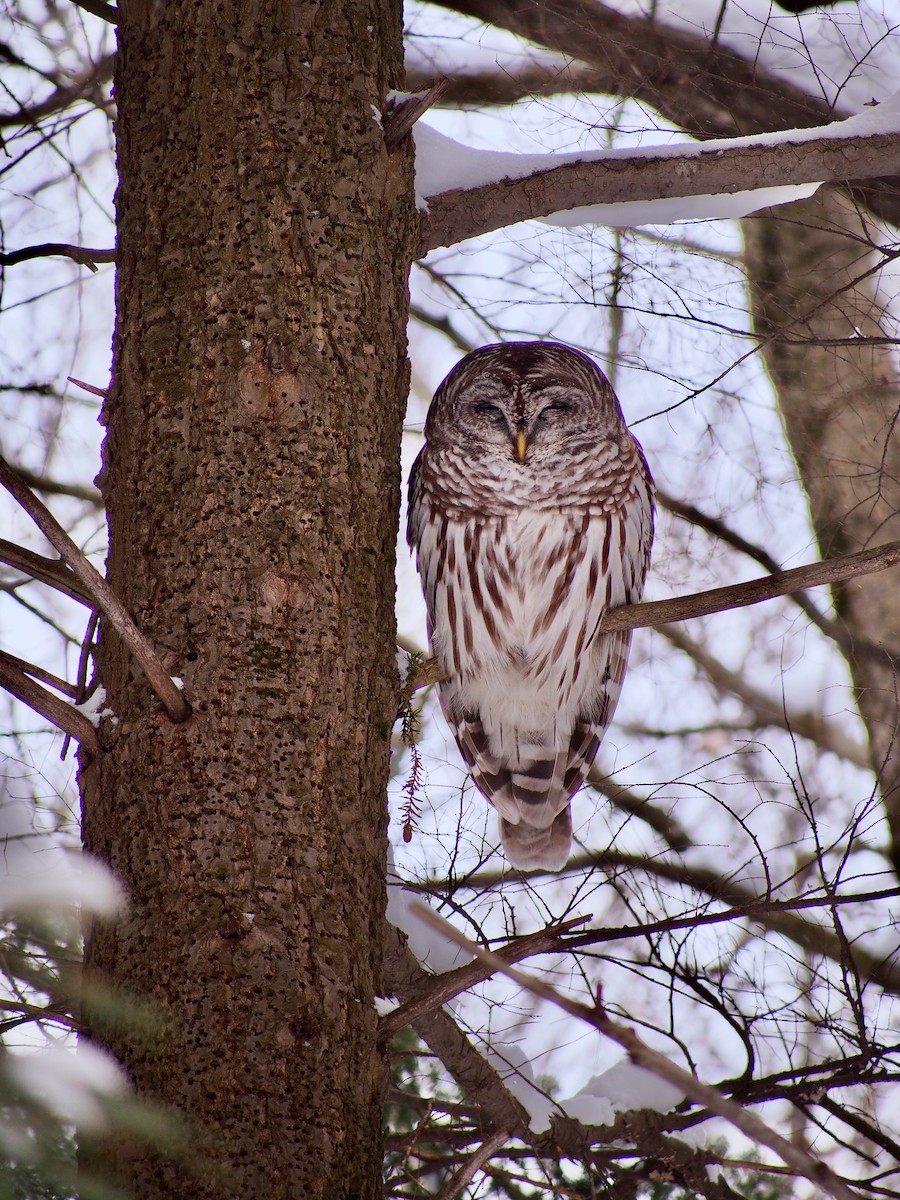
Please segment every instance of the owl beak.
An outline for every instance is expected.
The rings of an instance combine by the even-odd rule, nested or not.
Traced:
[[[520,429],[516,431],[515,440],[515,451],[517,459],[520,463],[524,463],[526,456],[528,443],[526,433]]]

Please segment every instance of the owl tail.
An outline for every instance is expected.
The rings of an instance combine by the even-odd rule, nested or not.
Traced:
[[[557,871],[565,867],[571,848],[572,834],[571,807],[568,803],[563,810],[559,812],[550,826],[541,827],[529,824],[524,819],[514,824],[501,816],[499,820],[501,839],[505,855],[511,864],[521,870],[543,869]]]

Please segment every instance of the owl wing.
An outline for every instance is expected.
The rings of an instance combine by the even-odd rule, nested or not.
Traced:
[[[503,708],[514,706],[515,696],[499,694],[491,705],[491,720],[484,719],[484,704],[474,702],[471,681],[491,674],[498,661],[510,659],[503,626],[507,605],[490,573],[491,553],[472,555],[461,525],[434,508],[422,483],[420,454],[411,474],[408,538],[417,551],[434,647],[449,675],[439,686],[442,709],[476,785],[498,810],[503,844],[509,861],[522,869],[563,867],[571,845],[570,798],[583,784],[618,701],[628,657],[630,632],[598,633],[603,614],[611,607],[639,599],[647,568],[652,538],[652,487],[645,463],[635,464],[633,487],[618,508],[567,523],[568,534],[548,555],[520,568],[517,577],[535,616],[527,664],[516,686],[552,692],[555,717],[548,729],[524,738],[521,725],[502,721]]]
[[[562,869],[571,847],[570,799],[582,786],[615,710],[621,692],[631,640],[630,631],[599,632],[600,621],[608,608],[638,600],[646,575],[652,531],[652,500],[646,488],[619,509],[572,525],[570,543],[565,554],[557,554],[558,566],[548,571],[539,564],[530,588],[539,599],[533,648],[535,675],[523,677],[524,687],[552,686],[562,727],[547,728],[545,739],[531,738],[523,745],[520,729],[508,729],[498,747],[496,718],[487,730],[481,712],[465,707],[465,691],[454,674],[440,685],[442,707],[476,785],[499,811],[501,839],[509,862],[522,869]]]

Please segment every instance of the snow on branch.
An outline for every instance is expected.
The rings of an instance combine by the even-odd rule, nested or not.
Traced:
[[[687,219],[734,217],[811,194],[820,183],[866,179],[897,174],[900,169],[900,96],[850,118],[822,126],[705,142],[566,154],[523,155],[475,150],[448,139],[421,122],[415,129],[418,200],[423,212],[420,254],[528,219],[551,219],[560,224],[596,223],[627,226]]]

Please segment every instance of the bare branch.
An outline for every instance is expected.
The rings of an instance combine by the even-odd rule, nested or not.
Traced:
[[[635,98],[649,104],[675,126],[700,139],[768,132],[786,128],[808,128],[850,115],[789,82],[786,72],[768,73],[753,53],[745,59],[729,48],[685,27],[676,29],[662,21],[620,13],[596,0],[588,6],[581,0],[438,0],[444,7],[476,17],[588,65],[596,74],[590,89],[600,93]],[[849,185],[848,192],[880,217],[895,224],[900,223],[900,191],[894,165],[883,179]]]
[[[35,124],[47,116],[66,108],[75,101],[84,97],[94,89],[110,81],[113,75],[115,55],[110,54],[103,57],[79,78],[66,85],[60,87],[44,100],[28,108],[21,108],[17,112],[0,114],[0,129]]]
[[[595,789],[602,795],[617,809],[644,822],[658,834],[673,851],[683,852],[692,847],[694,843],[677,820],[657,807],[648,800],[632,792],[603,774],[595,762],[586,778],[586,783]]]
[[[89,592],[82,586],[72,570],[63,561],[50,559],[0,538],[0,561],[29,576],[67,595],[71,598],[88,607],[93,607],[93,601]]]
[[[442,1062],[461,1088],[477,1102],[496,1129],[509,1129],[511,1133],[527,1142],[531,1142],[528,1115],[524,1108],[507,1090],[494,1069],[474,1047],[452,1019],[444,1011],[439,1010],[416,1017],[412,1027]],[[429,978],[407,945],[402,934],[392,926],[385,923],[385,983],[388,990],[403,1000],[424,979]]]
[[[662,21],[624,15],[597,0],[586,6],[582,0],[437,0],[444,7],[478,18],[590,66],[595,73],[594,90],[607,94],[633,97],[647,102],[694,136],[723,136],[788,127],[805,128],[832,120],[834,115],[826,103],[780,77],[767,72],[754,58],[745,59],[730,49],[684,27],[676,29]]]
[[[427,985],[424,991],[417,989],[404,1004],[382,1018],[379,1027],[379,1037],[386,1041],[422,1015],[441,1005],[486,977],[480,969],[473,970],[470,963],[462,967],[435,977],[422,973]],[[527,957],[560,950],[560,936],[590,920],[590,916],[579,916],[509,942],[499,953],[507,962],[517,962]],[[471,982],[464,981],[471,977]]]
[[[424,904],[415,904],[416,915],[456,944],[473,954],[486,965],[503,974],[538,997],[555,1004],[568,1014],[581,1019],[624,1048],[631,1061],[672,1084],[695,1103],[726,1119],[751,1140],[770,1148],[792,1169],[826,1191],[837,1200],[858,1200],[858,1193],[853,1191],[822,1162],[815,1159],[801,1147],[778,1134],[752,1112],[747,1110],[643,1042],[631,1028],[613,1020],[600,1005],[590,1008],[564,995],[542,981],[505,963],[500,957],[478,946]]]
[[[18,661],[0,650],[0,685],[23,703],[64,732],[79,741],[83,748],[96,757],[100,754],[100,745],[96,731],[90,721],[74,707],[45,689],[17,665]]]
[[[5,661],[11,666],[15,667],[30,677],[48,684],[56,690],[68,696],[73,700],[78,701],[78,687],[35,665],[23,659],[4,651],[0,651]]]
[[[872,759],[867,746],[846,735],[841,728],[812,712],[788,711],[782,702],[776,701],[750,685],[740,673],[732,671],[676,626],[666,626],[659,629],[659,634],[690,657],[718,690],[732,695],[744,704],[758,726],[774,726],[811,741],[821,749],[835,754],[865,769],[872,769]]]
[[[110,263],[115,261],[116,253],[114,249],[104,250],[85,248],[63,243],[48,243],[21,248],[16,251],[0,253],[0,266],[12,266],[18,263],[38,258],[57,256],[66,257],[81,265],[85,266],[93,272],[97,270],[96,263]]]
[[[900,563],[900,540],[854,554],[839,556],[741,583],[665,600],[618,606],[607,611],[599,625],[600,633],[641,628],[652,628],[763,602],[809,588],[846,580],[888,569]],[[430,657],[401,692],[407,697],[423,687],[437,682],[446,677],[438,660]]]
[[[85,501],[102,510],[103,504],[102,497],[97,489],[82,485],[65,483],[47,478],[20,466],[15,467],[23,480],[31,489],[50,495],[64,495],[76,499]]]
[[[399,101],[395,100],[389,101],[388,109],[383,120],[385,145],[389,153],[393,152],[404,138],[410,133],[414,125],[424,114],[427,110],[441,99],[448,87],[448,79],[440,78],[431,83],[423,93]]]
[[[688,197],[751,191],[765,187],[871,178],[896,171],[897,135],[880,133],[862,136],[851,127],[844,134],[833,128],[818,138],[762,144],[738,138],[734,147],[684,148],[669,147],[570,163],[515,179],[505,179],[469,189],[456,189],[428,198],[428,214],[423,217],[419,254],[529,219],[539,219],[560,211],[602,203],[634,202],[667,197]]]
[[[658,626],[751,605],[808,588],[850,579],[887,569],[900,563],[900,540],[857,553],[832,558],[741,583],[667,600],[620,606],[607,611],[600,624],[600,632]]]
[[[482,1144],[453,1176],[437,1195],[435,1200],[455,1200],[466,1186],[473,1180],[475,1175],[494,1154],[501,1149],[509,1136],[508,1130],[500,1129]]]
[[[575,952],[590,947],[608,945],[617,941],[656,937],[661,934],[748,919],[795,942],[809,952],[842,964],[847,956],[845,947],[830,930],[796,915],[798,911],[852,904],[866,904],[896,897],[899,889],[848,897],[820,896],[781,901],[753,895],[747,888],[721,877],[707,878],[715,873],[610,853],[601,856],[609,869],[615,859],[620,870],[641,870],[704,892],[732,907],[716,912],[697,912],[633,926],[591,929],[575,933],[575,921],[511,941],[494,953],[511,965],[538,954]],[[420,1018],[495,974],[478,959],[436,976],[422,972],[420,984],[406,995],[404,1004],[381,1020],[380,1037],[392,1036]],[[857,944],[852,951],[853,967],[868,981],[876,982],[891,994],[900,994],[900,970],[881,955],[873,956]]]
[[[102,0],[73,0],[77,7],[114,25],[118,24],[119,18],[118,9]]]
[[[129,615],[110,587],[43,504],[25,485],[21,478],[5,460],[0,457],[0,481],[35,522],[90,594],[142,668],[170,718],[177,723],[185,720],[190,714],[190,708],[184,696],[168,675],[150,644],[137,628]]]
[[[579,63],[569,63],[559,67],[551,67],[544,63],[525,62],[518,66],[515,72],[497,69],[480,72],[459,71],[447,80],[448,86],[441,99],[442,106],[470,106],[508,105],[525,98],[546,97],[562,93],[577,94],[603,91],[603,76],[598,72]],[[415,93],[427,87],[433,75],[413,67],[407,70],[405,87],[408,92]]]
[[[708,515],[693,505],[671,496],[657,487],[656,498],[660,507],[696,526],[757,562],[774,575],[783,568],[765,549],[750,542],[735,531],[719,518]],[[803,591],[791,594],[794,601],[823,634],[838,644],[846,655],[864,654],[892,667],[895,657],[884,647],[857,637],[851,637],[843,626],[825,616]],[[814,343],[818,348],[824,344],[821,338],[815,338]],[[858,346],[860,339],[847,339],[848,343]]]
[[[801,910],[869,903],[899,894],[896,887],[879,894],[804,897],[782,901],[757,893],[741,882],[703,866],[672,862],[658,856],[646,857],[613,850],[572,856],[563,871],[554,874],[577,874],[594,868],[611,874],[640,872],[690,889],[727,908],[712,913],[695,911],[681,917],[664,918],[657,922],[569,934],[566,939],[566,948],[627,939],[663,932],[740,919],[749,920],[763,928],[784,936],[811,954],[824,957],[840,964],[846,959],[846,946],[834,933],[823,925],[797,915]],[[860,976],[895,995],[900,995],[900,966],[882,953],[873,953],[857,942],[851,951],[854,968]],[[487,890],[510,878],[509,871],[479,871],[466,879],[466,887],[475,890]],[[421,890],[437,891],[442,885],[433,883]]]

